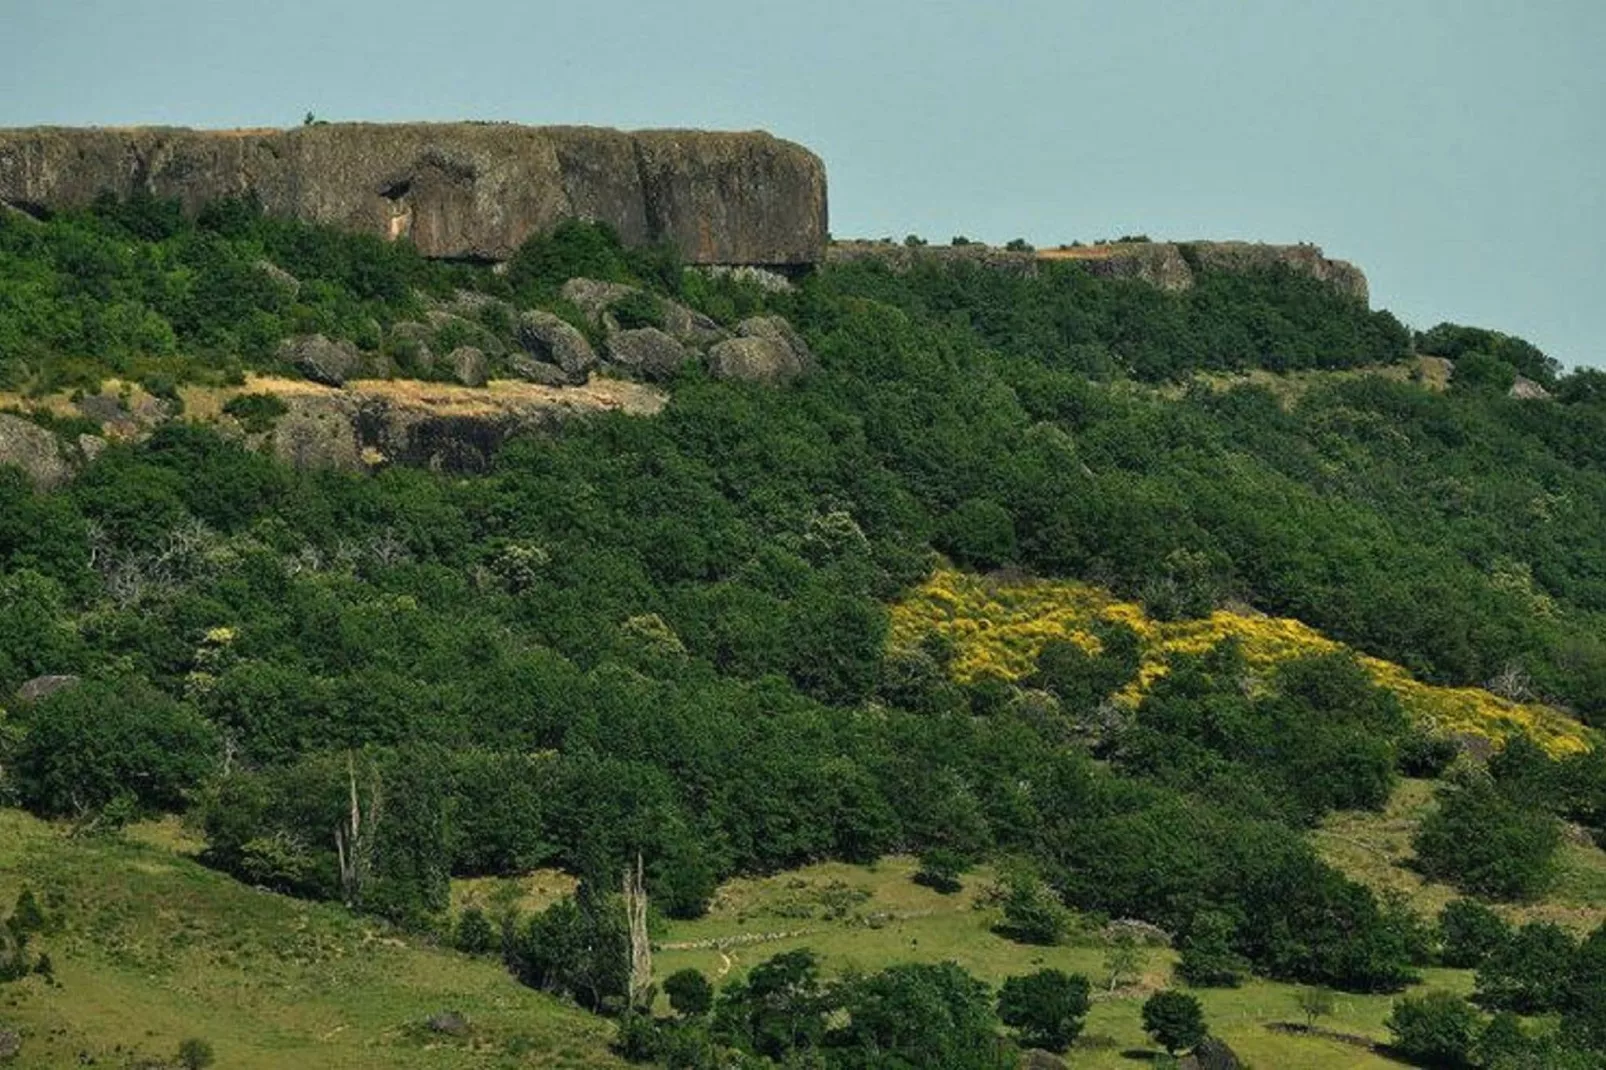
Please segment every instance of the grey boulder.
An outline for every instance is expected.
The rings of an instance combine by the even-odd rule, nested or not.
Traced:
[[[518,342],[532,358],[560,367],[569,376],[583,382],[586,375],[597,363],[597,357],[588,340],[580,331],[556,315],[542,311],[528,311],[520,315],[517,330]]]
[[[483,387],[488,379],[489,363],[483,351],[474,346],[462,346],[453,350],[448,358],[454,376],[461,385],[472,387]]]
[[[48,489],[61,485],[72,475],[72,468],[56,436],[49,431],[23,418],[0,412],[0,466],[16,465],[37,488]]]
[[[655,327],[616,331],[609,336],[606,345],[607,358],[611,364],[649,379],[667,379],[684,364],[688,357],[687,350],[670,335]]]
[[[17,695],[18,700],[28,703],[36,702],[52,694],[75,687],[81,682],[79,676],[68,674],[38,676],[27,681],[18,688]]]
[[[320,334],[287,339],[280,347],[280,356],[312,380],[329,386],[340,387],[349,379],[357,375],[362,365],[361,356],[349,342],[333,341]]]
[[[521,378],[539,385],[555,387],[576,385],[569,375],[556,365],[537,360],[522,354],[515,354],[508,359],[508,365],[515,374]]]
[[[618,327],[606,313],[609,307],[624,297],[637,292],[637,288],[624,284],[607,282],[581,277],[567,280],[560,290],[560,296],[581,310],[589,322],[612,329]]]
[[[788,382],[808,372],[814,366],[812,353],[786,320],[776,315],[746,319],[738,325],[738,337],[717,343],[708,350],[707,361],[710,373],[716,378],[774,384]]]

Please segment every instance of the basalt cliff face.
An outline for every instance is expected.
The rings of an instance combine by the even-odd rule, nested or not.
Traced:
[[[1246,272],[1280,267],[1309,276],[1366,305],[1369,299],[1367,279],[1361,269],[1349,262],[1327,258],[1318,246],[1307,244],[1283,245],[1230,241],[1203,241],[1183,243],[1141,241],[1110,243],[1037,250],[1000,248],[977,243],[948,246],[904,246],[885,241],[835,242],[828,251],[827,261],[841,263],[873,259],[897,271],[907,271],[919,262],[972,263],[988,268],[1025,273],[1035,273],[1044,261],[1075,261],[1095,274],[1134,279],[1174,292],[1192,287],[1201,271]]]
[[[796,268],[820,262],[827,238],[826,182],[822,161],[802,147],[766,134],[665,130],[629,132],[594,128],[451,122],[447,124],[316,124],[288,130],[205,131],[175,128],[32,128],[0,130],[0,201],[26,211],[87,204],[103,192],[177,198],[191,211],[216,199],[254,194],[271,213],[387,237],[411,239],[426,257],[506,260],[525,239],[571,217],[610,223],[629,246],[668,241],[691,264]]]

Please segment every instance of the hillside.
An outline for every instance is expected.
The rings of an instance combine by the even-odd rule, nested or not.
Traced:
[[[516,984],[500,966],[406,940],[384,925],[354,917],[338,907],[297,901],[246,886],[198,865],[189,854],[196,846],[172,823],[139,826],[118,841],[68,837],[66,829],[0,810],[0,898],[12,903],[23,886],[38,889],[60,924],[40,940],[55,966],[53,983],[36,976],[0,988],[0,1022],[23,1038],[22,1067],[146,1065],[171,1058],[182,1040],[198,1036],[215,1046],[220,1066],[265,1069],[291,1065],[366,1068],[513,1066],[602,1067],[621,1065],[607,1052],[607,1024]],[[429,1029],[428,1020],[445,1011],[466,1017],[472,1032],[459,1037]]]
[[[1,967],[26,973],[45,951],[64,989],[33,975],[0,986],[0,1023],[20,1017],[30,1053],[76,1043],[128,1063],[200,1034],[232,1065],[292,1050],[309,1065],[445,1065],[490,1051],[508,1066],[627,1057],[690,1067],[814,1058],[831,1069],[896,1055],[912,1066],[1001,1067],[1038,1034],[999,1018],[1003,985],[1052,964],[1096,979],[1111,918],[1156,936],[1133,992],[1089,1007],[1075,1065],[1109,1065],[1142,1040],[1142,1003],[1158,991],[1197,998],[1216,1033],[1255,1061],[1344,1058],[1342,1042],[1269,1033],[1302,988],[1342,991],[1331,1025],[1385,1043],[1390,1011],[1441,985],[1478,999],[1428,1007],[1547,1065],[1589,1065],[1606,1029],[1595,840],[1606,838],[1606,771],[1593,726],[1606,716],[1606,391],[1510,335],[1448,324],[1418,335],[1314,271],[1194,250],[1189,286],[1168,288],[1053,257],[1022,273],[950,256],[829,263],[800,279],[688,269],[672,247],[633,247],[604,227],[571,222],[523,242],[503,267],[426,259],[414,248],[280,218],[238,201],[195,207],[141,197],[0,220],[1,456],[0,585],[0,799],[12,849],[0,855]],[[721,983],[709,1016],[632,1015],[629,889],[640,867],[662,984],[683,965]],[[481,1050],[416,1036],[417,1020],[446,1008],[468,1014]],[[721,956],[672,945],[751,931],[818,930]],[[317,952],[278,957],[276,935],[310,930]],[[25,882],[66,928],[54,933],[16,893]],[[1455,928],[1464,914],[1495,935],[1470,949]],[[870,905],[931,914],[866,925]]]

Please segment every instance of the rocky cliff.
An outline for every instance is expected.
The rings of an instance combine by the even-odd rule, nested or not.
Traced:
[[[1234,241],[1164,242],[1122,242],[1039,250],[1008,250],[977,243],[955,246],[906,246],[885,242],[854,241],[834,243],[827,252],[828,262],[848,262],[870,259],[886,264],[895,271],[906,271],[917,262],[969,262],[992,269],[1032,273],[1045,261],[1076,261],[1097,274],[1136,279],[1172,291],[1191,288],[1199,271],[1243,272],[1280,266],[1312,277],[1365,304],[1369,297],[1367,280],[1362,270],[1349,262],[1327,258],[1319,247],[1310,244],[1280,245]]]
[[[180,200],[191,211],[210,200],[254,193],[269,212],[391,238],[410,237],[428,257],[504,260],[528,237],[573,216],[607,222],[631,245],[669,241],[689,263],[793,267],[820,261],[828,233],[824,164],[806,149],[766,134],[663,130],[629,132],[592,128],[454,122],[448,124],[318,124],[287,130],[204,131],[175,128],[33,128],[0,130],[0,202],[25,210],[84,205],[106,190],[124,197],[139,192]]]

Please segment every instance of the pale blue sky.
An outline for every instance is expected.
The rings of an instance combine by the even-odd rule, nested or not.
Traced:
[[[816,0],[516,2],[512,0],[0,0],[0,125],[77,124],[295,125],[309,108],[328,120],[503,119],[534,123],[762,128],[809,145],[828,163],[833,232],[839,236],[1025,237],[1040,245],[1119,234],[1315,242],[1366,269],[1375,301],[1420,328],[1447,318],[1521,333],[1567,363],[1606,363],[1606,0],[1125,0],[968,3]]]

